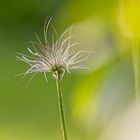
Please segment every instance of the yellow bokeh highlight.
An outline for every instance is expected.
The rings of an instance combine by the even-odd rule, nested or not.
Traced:
[[[123,32],[127,37],[134,38],[139,38],[140,36],[140,0],[122,0],[120,1],[119,14],[119,24]]]

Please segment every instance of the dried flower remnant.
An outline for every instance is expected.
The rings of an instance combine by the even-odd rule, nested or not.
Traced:
[[[47,72],[48,73],[52,73],[55,78],[58,78],[56,74],[57,71],[61,76],[59,77],[62,78],[65,72],[70,73],[71,70],[78,69],[87,69],[87,67],[80,63],[87,60],[89,53],[88,51],[78,51],[76,47],[74,47],[80,43],[71,43],[71,33],[72,27],[68,28],[59,38],[53,26],[51,24],[49,19],[49,21],[44,30],[44,35],[45,41],[44,45],[43,42],[42,44],[38,37],[38,42],[31,42],[33,47],[33,49],[28,48],[28,50],[31,55],[28,55],[30,56],[20,53],[18,53],[17,59],[26,63],[31,67],[23,74],[40,73],[44,73],[45,76]],[[49,44],[46,38],[47,38],[47,33],[49,25],[53,28],[57,37],[57,39],[54,43],[54,38],[51,44]],[[69,31],[69,33],[68,37],[64,38],[64,36],[68,33]]]
[[[88,51],[78,51],[76,46],[80,43],[71,43],[72,34],[71,36],[72,28],[72,26],[65,30],[61,36],[59,37],[54,27],[51,23],[51,17],[48,22],[45,22],[44,31],[44,37],[45,43],[41,42],[37,35],[36,36],[38,40],[38,42],[31,42],[32,46],[32,49],[28,48],[30,55],[26,55],[21,53],[18,53],[17,59],[24,62],[30,66],[30,68],[24,73],[23,73],[25,77],[25,75],[34,73],[35,74],[40,73],[44,73],[45,78],[47,81],[47,77],[46,74],[48,73],[52,73],[53,77],[55,78],[56,82],[58,97],[59,110],[61,123],[62,132],[63,136],[63,140],[67,140],[67,136],[65,123],[65,119],[63,101],[61,89],[60,85],[60,81],[63,77],[66,72],[70,73],[71,70],[78,69],[87,69],[87,67],[81,63],[87,60],[89,53]],[[53,32],[52,35],[52,39],[51,43],[49,43],[48,38],[48,30],[50,26]]]

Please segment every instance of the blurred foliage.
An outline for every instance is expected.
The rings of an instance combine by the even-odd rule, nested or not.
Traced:
[[[140,11],[139,9],[140,5],[140,1],[138,0],[123,0],[120,2],[119,13],[120,11],[119,16],[119,23],[122,28],[122,30],[127,37],[139,38],[140,36],[139,26],[140,22]]]
[[[27,42],[31,40],[36,40],[34,33],[35,31],[43,41],[43,30],[44,22],[47,16],[53,16],[53,24],[58,32],[59,33],[74,23],[73,32],[75,36],[75,40],[82,42],[79,47],[93,51],[87,63],[91,70],[90,72],[75,72],[70,75],[66,75],[62,83],[66,113],[66,117],[69,140],[116,140],[116,138],[122,139],[120,133],[117,133],[120,127],[122,133],[126,130],[121,124],[122,118],[127,120],[128,110],[135,101],[133,67],[131,57],[131,45],[129,44],[130,38],[127,38],[132,31],[135,36],[139,36],[139,4],[139,0],[123,0],[119,1],[115,0],[47,0],[24,0],[20,1],[16,0],[9,1],[0,0],[0,134],[1,132],[0,139],[5,140],[52,140],[61,139],[61,132],[59,128],[59,116],[56,92],[55,83],[51,75],[48,77],[49,81],[47,84],[42,74],[38,75],[27,85],[30,75],[23,80],[23,77],[15,77],[16,74],[24,72],[28,66],[26,66],[16,60],[16,52],[27,52],[26,48],[30,46]],[[130,19],[132,15],[133,20]]]

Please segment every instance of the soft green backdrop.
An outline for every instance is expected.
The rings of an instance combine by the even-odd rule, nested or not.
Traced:
[[[54,80],[51,75],[48,78],[49,82],[47,83],[41,74],[38,75],[27,85],[30,76],[28,76],[23,80],[23,76],[16,77],[15,75],[23,72],[29,67],[16,60],[16,52],[21,52],[26,53],[29,46],[28,41],[32,40],[36,40],[34,33],[35,31],[43,41],[43,30],[44,22],[47,16],[53,16],[53,21],[52,22],[55,26],[58,33],[62,33],[66,28],[73,24],[74,26],[73,32],[77,39],[77,40],[82,42],[81,48],[92,50],[93,52],[86,65],[91,68],[91,72],[80,73],[75,72],[70,75],[66,75],[62,82],[62,86],[64,98],[67,127],[69,140],[106,140],[114,140],[114,133],[118,126],[121,114],[133,101],[134,97],[133,92],[133,74],[130,55],[129,44],[121,32],[118,26],[118,13],[119,1],[115,0],[20,0],[7,0],[9,1],[0,0],[0,140],[62,140],[60,128],[56,89]]]

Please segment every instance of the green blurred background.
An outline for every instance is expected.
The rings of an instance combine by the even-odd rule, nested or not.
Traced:
[[[70,75],[66,75],[62,81],[62,86],[65,104],[67,128],[69,140],[129,140],[127,136],[127,125],[125,129],[125,124],[134,120],[131,116],[131,110],[133,110],[132,114],[138,115],[137,114],[135,103],[133,70],[131,58],[131,52],[129,48],[129,40],[122,33],[118,23],[118,12],[120,1],[116,0],[20,0],[0,0],[0,140],[62,140],[60,128],[59,115],[55,82],[51,75],[48,78],[49,82],[47,83],[41,74],[38,75],[27,85],[30,75],[23,80],[22,76],[15,77],[15,75],[23,72],[29,67],[16,60],[16,52],[20,52],[27,53],[27,47],[31,47],[27,42],[36,40],[34,32],[35,34],[36,32],[43,42],[43,28],[46,17],[51,16],[53,17],[52,22],[59,34],[60,34],[71,25],[74,25],[73,30],[76,40],[83,42],[82,43],[81,48],[93,51],[86,65],[91,68],[91,72],[74,72]],[[134,126],[134,130],[138,128]],[[123,119],[128,121],[124,122]]]

